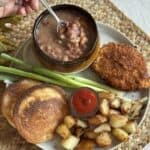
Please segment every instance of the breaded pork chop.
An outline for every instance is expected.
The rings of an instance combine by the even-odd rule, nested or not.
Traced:
[[[146,64],[143,57],[142,56],[135,48],[128,45],[122,44],[110,43],[102,47],[96,60],[93,64],[92,67],[99,76],[112,86],[121,90],[136,90],[150,87],[150,77],[148,77],[147,71]]]

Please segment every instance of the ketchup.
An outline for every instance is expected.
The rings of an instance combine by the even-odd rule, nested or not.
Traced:
[[[96,93],[92,90],[88,88],[82,88],[77,91],[75,93],[72,97],[72,106],[74,110],[77,114],[83,115],[85,116],[96,111],[98,105],[98,101]]]

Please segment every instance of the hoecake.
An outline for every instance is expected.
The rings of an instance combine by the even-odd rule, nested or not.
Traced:
[[[13,112],[16,101],[17,101],[22,93],[26,90],[36,85],[40,84],[42,83],[32,80],[28,79],[25,79],[18,81],[8,86],[5,90],[3,96],[2,94],[1,109],[4,116],[13,127],[15,127],[15,125],[13,119]]]
[[[56,88],[56,86],[42,85],[40,85],[35,87],[31,88],[25,92],[23,94],[17,102],[15,106],[14,113],[14,119],[16,127],[18,131],[28,142],[36,144],[39,143],[52,139],[54,135],[56,127],[57,127],[59,123],[63,120],[64,116],[68,113],[68,106],[65,95],[64,94],[65,92],[60,88]]]

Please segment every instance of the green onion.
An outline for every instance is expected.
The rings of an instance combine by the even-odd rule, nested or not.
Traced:
[[[68,78],[68,77],[61,74],[59,74],[55,72],[42,68],[34,68],[33,66],[33,69],[32,67],[33,71],[42,75],[46,75],[48,77],[52,77],[54,78],[62,81],[73,86],[74,88],[87,87],[91,88],[97,91],[104,91],[106,90],[95,86],[89,85],[85,83],[79,82],[70,78]]]
[[[106,90],[111,92],[113,93],[120,94],[121,92],[107,86],[85,78],[76,76],[69,76],[59,73],[49,70],[45,68],[39,67],[35,67],[31,65],[30,65],[23,61],[17,58],[16,58],[4,53],[3,54],[2,52],[1,57],[12,62],[16,64],[18,64],[25,68],[30,70],[38,74],[39,74],[52,78],[56,80],[62,81],[62,83],[64,83],[69,87],[75,88],[84,87],[88,87],[94,89],[92,90],[101,91],[106,91]]]
[[[48,77],[44,77],[42,76],[37,74],[24,71],[22,71],[22,70],[10,67],[8,67],[0,66],[0,72],[5,73],[7,73],[23,77],[30,78],[36,80],[42,81],[48,83],[50,83],[66,87],[68,87],[68,85],[59,81],[56,81],[52,79],[46,78]]]
[[[60,80],[66,83],[66,84],[70,84],[71,85],[75,88],[77,88],[82,86],[84,85],[80,84],[73,80],[68,78],[68,77],[65,76],[60,74],[53,71],[51,71],[47,69],[39,67],[34,67],[30,65],[19,59],[13,57],[7,54],[3,53],[1,55],[2,58],[9,60],[14,63],[17,64],[18,64],[28,69],[32,70],[32,71],[37,73],[51,78],[56,78],[54,79]]]
[[[32,69],[32,66],[28,64],[23,61],[12,56],[5,53],[1,53],[0,57],[1,55],[1,59],[2,58],[10,61],[16,64],[18,64],[28,69]]]
[[[19,78],[20,77],[8,74],[4,73],[6,74],[2,73],[0,75],[0,81],[3,81],[7,80],[13,82],[17,81]]]
[[[111,91],[118,92],[118,90],[116,90],[106,85],[97,83],[97,82],[91,80],[78,76],[72,75],[67,76],[72,79],[77,81],[78,82],[84,83],[87,84],[98,87],[99,88],[106,89]]]

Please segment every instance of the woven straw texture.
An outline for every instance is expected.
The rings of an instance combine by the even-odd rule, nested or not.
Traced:
[[[149,37],[139,28],[130,20],[108,0],[50,0],[50,3],[53,4],[68,3],[75,4],[81,6],[89,11],[97,21],[101,21],[101,22],[111,26],[113,27],[124,34],[132,43],[135,46],[142,52],[147,62],[149,68],[150,66],[150,37]],[[0,113],[0,150],[38,150],[39,148],[33,145],[29,144],[24,140],[20,137],[16,130],[9,126],[7,122]],[[145,145],[150,142],[150,110],[148,114],[146,114],[146,118],[139,129],[138,130],[134,135],[130,137],[129,141],[118,146],[117,150],[142,150]],[[18,45],[18,46],[31,36],[31,34],[32,26],[36,17],[43,9],[42,7],[38,12],[34,13],[23,18],[19,24],[14,26],[12,31],[8,33],[0,33],[14,40]]]

